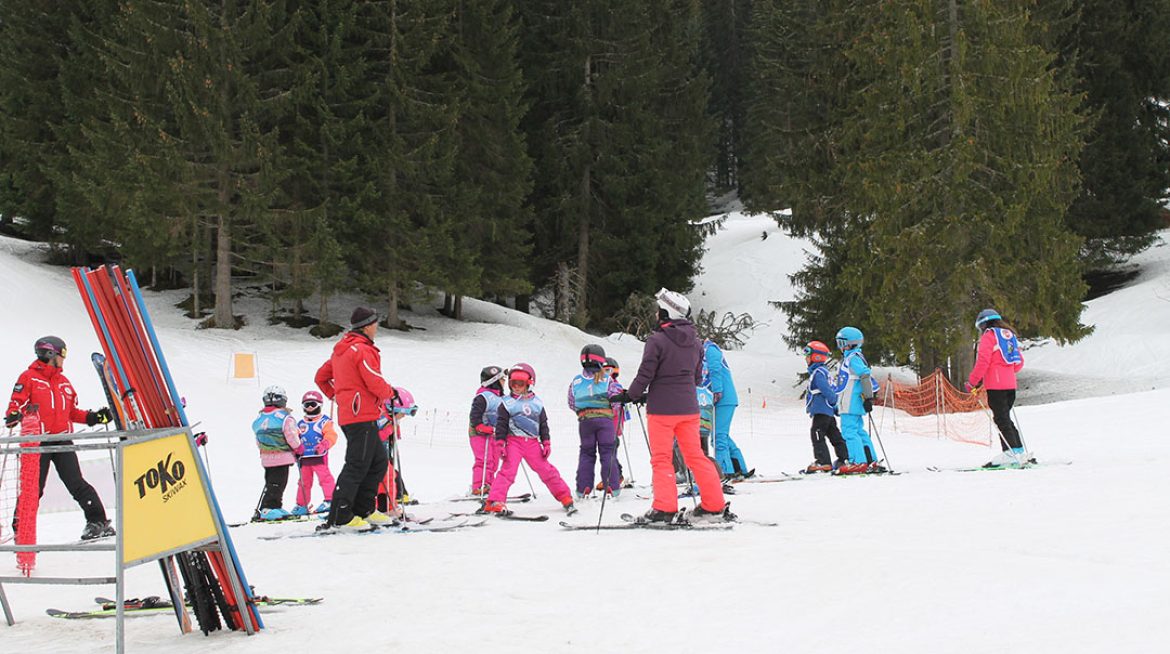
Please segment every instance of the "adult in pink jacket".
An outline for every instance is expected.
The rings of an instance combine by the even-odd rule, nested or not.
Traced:
[[[1000,442],[1002,453],[990,462],[988,466],[1000,466],[1013,463],[1022,464],[1031,461],[1031,455],[1025,451],[1017,428],[1011,419],[1011,412],[1016,396],[1017,383],[1016,374],[1025,365],[1015,333],[995,310],[985,309],[978,314],[975,324],[980,336],[976,346],[976,360],[967,383],[967,390],[982,388],[986,390],[988,404],[993,414],[993,419],[1001,435]]]

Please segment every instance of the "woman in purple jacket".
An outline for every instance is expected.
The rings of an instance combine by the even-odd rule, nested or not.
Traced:
[[[702,349],[693,324],[688,320],[691,305],[682,295],[663,288],[656,294],[659,325],[647,340],[637,375],[622,399],[626,402],[638,402],[646,398],[649,443],[653,476],[653,504],[645,519],[652,522],[672,522],[678,517],[678,494],[672,466],[672,449],[676,438],[685,463],[693,472],[703,500],[689,518],[710,521],[735,519],[724,499],[718,470],[702,450],[699,432],[699,411],[696,388],[702,377]]]

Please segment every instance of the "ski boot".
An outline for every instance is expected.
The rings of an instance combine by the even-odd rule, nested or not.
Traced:
[[[737,520],[737,516],[730,512],[730,503],[726,503],[722,509],[718,511],[710,511],[704,508],[700,505],[687,514],[687,521],[691,523],[704,523],[733,522]]]
[[[642,516],[641,520],[650,523],[660,523],[667,524],[674,523],[677,517],[676,513],[659,510],[652,508]]]
[[[813,474],[825,472],[832,472],[833,468],[832,464],[824,464],[816,462],[813,462],[802,471],[805,474]]]
[[[391,526],[397,524],[397,520],[379,511],[375,510],[364,518],[364,521],[371,525],[378,527]]]
[[[291,511],[291,515],[295,517],[303,517],[308,515],[309,511],[307,507],[302,505],[298,505]]]
[[[578,510],[575,506],[571,497],[565,497],[561,502],[564,509],[567,515],[571,515],[576,514]]]
[[[262,509],[260,512],[260,517],[261,521],[279,521],[287,519],[292,515],[287,511],[280,507],[276,508]]]
[[[487,496],[490,491],[490,486],[485,485],[471,489],[471,496]]]
[[[111,525],[109,520],[100,520],[88,522],[82,532],[80,539],[84,541],[108,537],[115,535],[115,530]]]
[[[326,500],[316,507],[313,513],[322,514],[326,514],[330,511],[331,507],[331,501]]]
[[[482,514],[504,514],[508,511],[504,502],[496,501],[486,500],[481,507],[475,513]]]

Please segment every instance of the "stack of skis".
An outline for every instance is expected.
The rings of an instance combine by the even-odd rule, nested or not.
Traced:
[[[93,354],[93,362],[101,379],[119,430],[146,429],[187,426],[188,422],[133,272],[123,273],[119,267],[106,265],[93,270],[74,268],[72,273],[105,354]],[[189,551],[159,560],[173,607],[184,631],[191,629],[184,607],[184,595],[188,598],[200,628],[205,634],[221,628],[225,622],[230,629],[254,631],[263,627],[250,590],[246,590],[247,607],[237,606],[228,575],[234,575],[245,589],[250,589],[217,505],[213,512],[219,521],[227,558],[219,552]],[[178,586],[180,574],[186,593]]]

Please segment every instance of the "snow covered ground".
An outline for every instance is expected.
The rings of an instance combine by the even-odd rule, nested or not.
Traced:
[[[1170,405],[1170,348],[1165,337],[1170,316],[1170,249],[1163,243],[1138,258],[1144,273],[1126,288],[1088,303],[1084,317],[1098,332],[1074,347],[1043,345],[1028,349],[1025,389],[1018,415],[1027,443],[1047,465],[1029,471],[929,472],[926,466],[963,467],[986,461],[988,449],[917,435],[904,415],[877,414],[891,463],[908,474],[875,478],[810,478],[788,483],[739,485],[732,508],[745,518],[780,522],[776,529],[742,524],[729,532],[565,532],[559,507],[535,477],[537,501],[514,506],[518,513],[552,515],[550,523],[493,522],[481,528],[449,533],[265,540],[259,536],[310,530],[307,524],[241,527],[232,532],[248,576],[260,594],[325,597],[321,605],[268,612],[266,631],[252,638],[234,633],[180,636],[171,617],[140,617],[127,622],[128,650],[252,652],[304,651],[495,652],[810,652],[887,651],[939,653],[1153,651],[1170,636],[1165,619],[1170,569],[1165,557],[1170,486],[1161,464],[1170,462],[1164,428],[1144,426],[1152,409]],[[576,421],[561,402],[581,345],[598,341],[623,364],[623,381],[633,376],[642,346],[630,337],[595,338],[568,327],[469,299],[466,323],[455,323],[420,305],[407,319],[424,330],[378,334],[388,378],[412,391],[423,410],[407,422],[401,452],[405,480],[421,504],[410,511],[421,518],[473,507],[444,501],[465,492],[472,468],[465,435],[466,415],[481,366],[527,361],[537,370],[537,389],[550,405],[554,465],[571,481],[576,465]],[[265,384],[282,384],[295,399],[306,390],[332,345],[297,330],[264,324],[265,302],[246,301],[236,309],[253,323],[237,332],[200,331],[173,306],[184,294],[147,292],[148,303],[190,417],[208,432],[211,475],[229,522],[248,518],[263,478],[249,426]],[[700,308],[751,313],[766,322],[741,352],[729,353],[743,400],[732,431],[752,465],[764,473],[798,470],[811,460],[807,423],[794,381],[803,361],[783,345],[784,318],[766,302],[792,296],[786,274],[801,266],[803,243],[787,238],[769,218],[732,214],[712,240],[691,300]],[[69,373],[86,407],[104,403],[85,355],[99,347],[66,269],[43,265],[36,246],[0,237],[1,379],[14,379],[29,362],[34,338],[53,332],[70,343]],[[113,647],[113,621],[61,621],[44,615],[45,607],[81,610],[113,588],[7,585],[18,625],[0,630],[3,652],[100,652]],[[647,510],[648,456],[636,418],[628,427],[629,470],[639,485],[605,507],[605,522]],[[106,574],[113,557],[41,554],[38,575]],[[79,511],[42,515],[41,540],[72,541],[83,526]],[[229,356],[238,350],[257,353],[261,378],[254,384],[228,382]],[[165,594],[156,566],[146,564],[129,572],[128,595]],[[585,502],[575,523],[596,522],[600,506]],[[347,315],[356,298],[337,300],[333,315]],[[339,449],[331,462],[336,474],[343,458]]]

